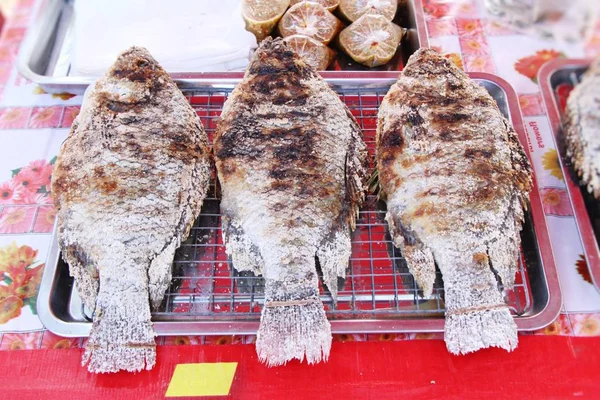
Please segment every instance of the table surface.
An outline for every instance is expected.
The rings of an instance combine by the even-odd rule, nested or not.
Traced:
[[[59,337],[44,329],[36,315],[35,302],[40,275],[47,257],[55,214],[48,191],[53,162],[83,99],[70,94],[47,94],[40,87],[21,76],[16,69],[16,57],[35,5],[35,0],[21,0],[6,23],[0,37],[0,272],[17,259],[23,271],[21,279],[0,283],[0,350],[47,349],[63,349],[65,359],[70,359],[84,344],[84,339]],[[423,0],[429,43],[467,71],[491,72],[510,82],[517,91],[530,143],[531,156],[544,208],[563,294],[563,309],[557,321],[533,335],[600,336],[600,294],[593,286],[586,266],[578,231],[566,190],[548,120],[536,80],[537,72],[545,60],[562,57],[574,58],[591,57],[600,52],[600,24],[585,41],[571,43],[520,33],[486,17],[481,0]],[[335,335],[336,347],[355,354],[361,348],[348,342],[373,341],[397,342],[418,339],[433,339],[431,346],[447,357],[440,341],[441,334]],[[159,345],[237,345],[254,343],[255,336],[182,336],[157,338]],[[408,349],[413,355],[423,345],[421,341],[393,346],[386,342],[385,349]],[[226,346],[228,357],[239,349],[240,354],[246,354],[251,346]],[[379,347],[365,343],[365,348],[377,354]],[[60,363],[61,356],[53,355],[49,363]],[[19,355],[19,359],[42,356],[45,352],[39,351],[39,356]],[[5,358],[0,357],[0,367],[8,365]],[[534,338],[522,338],[522,347]],[[161,370],[160,351],[156,369]],[[358,359],[353,365],[358,368]]]

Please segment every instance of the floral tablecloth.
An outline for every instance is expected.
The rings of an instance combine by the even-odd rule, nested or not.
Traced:
[[[42,89],[19,74],[16,68],[16,57],[35,5],[35,0],[20,0],[0,35],[0,350],[81,347],[85,339],[59,337],[44,329],[36,314],[36,298],[51,239],[55,213],[49,193],[49,182],[56,156],[82,101],[82,97],[69,94],[47,94]],[[551,135],[549,123],[536,80],[537,72],[544,62],[552,58],[593,56],[600,52],[600,25],[587,41],[565,44],[522,35],[493,20],[487,19],[481,0],[423,0],[430,46],[436,47],[454,62],[467,71],[480,71],[494,73],[509,81],[517,91],[530,141],[530,148],[550,233],[564,299],[563,310],[558,320],[538,333],[583,336],[600,336],[600,295],[593,286],[585,262],[579,236]],[[186,336],[158,338],[158,344],[207,344],[252,343],[255,336],[195,337]],[[414,334],[336,335],[334,340],[406,340],[422,338],[441,338],[440,334]]]

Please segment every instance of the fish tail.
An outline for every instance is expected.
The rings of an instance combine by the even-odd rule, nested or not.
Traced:
[[[449,351],[454,354],[464,354],[476,351],[483,348],[496,347],[511,351],[515,349],[518,343],[517,328],[515,323],[499,289],[497,280],[491,268],[488,255],[483,252],[471,252],[467,251],[460,253],[456,252],[451,257],[445,256],[437,262],[443,275],[444,283],[446,308],[445,339],[446,345]]]
[[[149,370],[155,365],[156,357],[156,349],[150,311],[147,275],[141,270],[138,277],[131,276],[108,279],[103,279],[102,272],[100,278],[100,289],[95,307],[94,321],[82,360],[82,365],[88,364],[88,371],[95,373],[116,372],[120,370],[135,371],[140,371],[145,368]]]
[[[330,351],[332,338],[330,325],[326,317],[323,305],[318,296],[318,290],[309,290],[313,293],[308,296],[297,296],[281,301],[267,300],[263,308],[260,325],[257,335],[256,349],[260,360],[270,366],[282,365],[293,359],[297,359],[301,361],[305,358],[310,365],[322,361],[327,361]]]

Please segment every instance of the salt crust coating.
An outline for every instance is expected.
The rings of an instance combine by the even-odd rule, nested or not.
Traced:
[[[339,97],[318,74],[282,41],[267,39],[256,51],[243,80],[228,98],[217,127],[214,148],[215,160],[222,191],[221,211],[224,243],[235,268],[240,271],[248,270],[265,277],[265,299],[256,346],[260,360],[271,366],[284,364],[293,359],[306,360],[311,363],[327,360],[331,345],[331,332],[319,294],[316,260],[320,263],[324,283],[335,299],[337,295],[337,279],[345,277],[351,252],[351,236],[359,208],[364,198],[366,150],[357,122]]]
[[[83,364],[88,363],[88,371],[97,373],[151,369],[156,359],[154,336],[149,306],[159,307],[171,279],[171,267],[175,251],[187,236],[202,206],[211,173],[207,138],[198,117],[176,85],[145,49],[133,46],[121,54],[106,75],[88,89],[80,113],[76,119],[57,159],[52,180],[52,192],[57,209],[59,243],[64,258],[68,263],[78,291],[87,307],[95,311],[92,329],[83,357]]]
[[[436,263],[443,275],[446,311],[445,340],[449,351],[455,354],[467,353],[493,346],[511,350],[517,346],[517,329],[498,287],[499,282],[509,289],[513,286],[519,256],[520,232],[532,182],[530,164],[515,132],[485,89],[469,79],[467,75],[432,49],[421,49],[412,56],[399,78],[382,101],[378,116],[377,141],[377,160],[380,183],[387,197],[387,220],[396,247],[400,248],[414,277],[426,297],[431,295],[435,278]]]
[[[590,193],[594,195],[596,199],[600,199],[600,59],[596,59],[584,75],[581,83],[576,86],[569,96],[565,112],[565,138],[567,155],[572,161],[576,170]]]

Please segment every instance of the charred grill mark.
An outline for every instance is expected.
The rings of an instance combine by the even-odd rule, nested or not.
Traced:
[[[321,114],[324,108],[323,106],[319,106],[317,110],[316,109],[314,113],[309,113],[297,110],[290,110],[292,111],[288,112],[294,116],[302,118],[309,117],[316,114],[317,115]]]
[[[285,180],[279,179],[281,180],[276,180],[271,183],[270,187],[272,190],[279,191],[285,191],[290,190],[293,186],[294,185],[290,182]]]
[[[379,158],[383,166],[387,166],[395,160],[405,147],[405,143],[403,135],[403,125],[401,121],[396,121],[385,133],[381,139],[379,145]]]
[[[261,63],[250,68],[250,74],[261,76],[270,75],[285,74],[289,73],[296,74],[300,73],[300,70],[297,65],[293,62],[285,62],[285,59],[281,60],[279,61],[284,61],[280,66]]]
[[[414,127],[422,125],[424,122],[423,118],[421,117],[416,108],[411,108],[411,109],[406,115],[406,119],[409,124]]]
[[[464,157],[471,159],[479,159],[481,158],[488,159],[494,155],[495,153],[495,149],[491,148],[492,149],[477,149],[467,148],[464,153]]]
[[[288,130],[280,129],[270,134],[271,138],[284,139],[277,143],[273,143],[274,147],[274,156],[280,163],[284,163],[296,161],[301,161],[304,167],[309,160],[315,160],[315,155],[313,154],[314,146],[313,137],[319,135],[315,129],[310,129],[303,131],[302,128],[294,128]]]
[[[295,53],[288,50],[282,45],[273,46],[271,51],[261,57],[252,64],[249,69],[249,74],[254,75],[250,80],[250,92],[254,92],[270,96],[269,100],[276,105],[280,105],[287,104],[300,106],[306,104],[309,94],[309,89],[303,82],[315,77],[315,73],[311,69],[299,64],[299,58]]]
[[[438,104],[440,104],[442,106],[449,106],[454,104],[458,102],[459,101],[457,98],[449,97],[445,97],[440,99],[439,98]]]
[[[401,151],[404,147],[404,140],[401,132],[395,131],[388,131],[381,140],[380,145],[383,148],[392,148],[397,149]]]
[[[134,82],[145,82],[153,79],[157,74],[157,70],[156,66],[146,60],[142,59],[138,59],[135,63],[129,63],[124,65],[120,68],[116,68],[112,70],[112,75],[117,78],[121,79],[125,79]]]
[[[442,125],[439,132],[437,136],[441,141],[446,142],[461,142],[472,139],[472,135],[460,127],[461,126],[452,128]]]
[[[216,142],[214,148],[216,157],[223,161],[230,159],[241,158],[252,160],[256,159],[262,156],[264,152],[262,148],[255,145],[253,141],[262,138],[262,134],[256,122],[251,118],[238,118],[231,121],[231,125],[227,127]]]
[[[277,181],[287,179],[287,176],[288,170],[285,169],[273,168],[269,170],[269,177]]]
[[[434,114],[434,121],[439,122],[452,124],[453,123],[458,123],[469,119],[471,117],[467,114],[465,114],[457,112],[453,112],[447,113],[442,112],[440,113]]]
[[[318,181],[318,177],[321,172],[322,164],[314,152],[315,148],[315,139],[319,137],[316,129],[310,128],[294,127],[296,128],[286,129],[279,128],[266,131],[264,136],[265,144],[268,148],[272,149],[273,161],[269,171],[269,177],[274,180],[270,187],[274,190],[289,190],[293,188],[294,191],[302,195],[314,185],[313,182]],[[288,183],[285,186],[282,182]]]
[[[134,140],[131,140],[126,142],[127,148],[132,151],[136,154],[140,154],[144,153],[144,149],[143,146],[141,146],[139,142]]]
[[[93,171],[95,179],[96,178],[102,178],[106,176],[106,175],[105,171],[103,167],[99,165],[98,165],[94,167],[94,171]]]
[[[252,63],[249,69],[249,73],[258,77],[272,75],[294,75],[306,79],[314,77],[315,73],[309,68],[299,64],[299,56],[295,53],[286,48],[282,44],[273,46],[262,54],[260,58]]]
[[[464,84],[463,83],[459,81],[457,82],[447,81],[446,88],[451,91],[459,90],[464,88]]]

